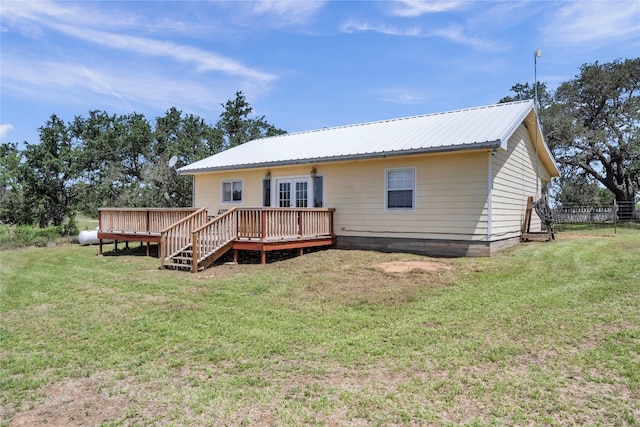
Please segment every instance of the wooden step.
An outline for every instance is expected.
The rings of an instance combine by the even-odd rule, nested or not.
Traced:
[[[171,263],[167,263],[162,266],[166,269],[173,269],[186,270],[190,271],[192,269],[191,264]]]

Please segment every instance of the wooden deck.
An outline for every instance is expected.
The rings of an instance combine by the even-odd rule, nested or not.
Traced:
[[[102,240],[114,240],[117,249],[118,242],[147,242],[147,255],[149,255],[149,243],[160,243],[162,231],[166,228],[197,211],[197,208],[101,208],[98,212],[99,221],[98,236],[100,240],[99,253],[103,254],[103,247]]]
[[[336,239],[333,230],[333,209],[303,208],[262,208],[233,208],[213,218],[209,217],[206,209],[185,208],[181,209],[123,209],[109,208],[100,210],[99,239],[112,239],[116,241],[134,241],[147,242],[147,254],[150,242],[158,242],[161,266],[165,268],[187,269],[195,272],[206,268],[231,249],[234,249],[234,260],[238,260],[238,251],[244,250],[261,252],[261,263],[266,263],[266,252],[289,249],[299,249],[301,255],[306,247],[335,246]]]

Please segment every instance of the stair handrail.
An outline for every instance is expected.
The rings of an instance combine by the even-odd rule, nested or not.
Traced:
[[[208,217],[207,208],[201,208],[196,211],[162,230],[161,235],[159,258],[162,266],[170,258],[191,245],[192,231],[208,221]]]
[[[205,224],[197,228],[192,231],[192,254],[193,258],[192,263],[192,272],[197,272],[201,261],[205,260],[211,255],[237,238],[237,217],[236,213],[237,209],[235,207],[213,218]]]

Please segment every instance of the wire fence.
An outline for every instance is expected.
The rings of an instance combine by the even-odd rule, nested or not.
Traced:
[[[552,211],[555,231],[560,232],[569,232],[591,234],[614,234],[640,231],[640,207],[631,202],[619,202],[608,205],[591,205],[569,206],[555,207]]]

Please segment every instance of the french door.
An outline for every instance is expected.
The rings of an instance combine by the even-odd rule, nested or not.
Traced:
[[[309,207],[309,201],[311,182],[310,178],[303,177],[299,178],[285,178],[277,180],[277,193],[276,198],[277,206],[283,208],[295,207],[296,208],[304,208]]]

